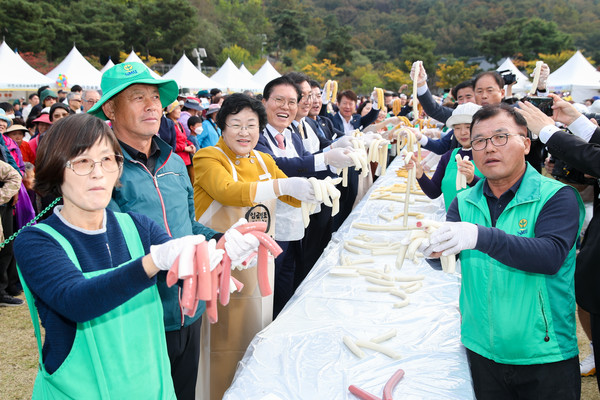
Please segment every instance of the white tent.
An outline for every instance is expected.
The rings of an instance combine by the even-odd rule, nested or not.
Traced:
[[[136,53],[132,50],[128,57],[127,58],[124,62],[136,62],[141,63],[145,65],[143,61],[139,58]],[[157,79],[163,79],[157,73],[146,66],[149,69],[152,76]]]
[[[218,71],[210,78],[218,83],[219,88],[228,92],[241,92],[245,90],[258,91],[262,90],[263,88],[244,76],[231,60],[228,58]]]
[[[512,62],[510,58],[506,58],[504,62],[495,70],[498,71],[502,71],[509,70],[516,75],[517,83],[513,85],[512,90],[513,94],[523,94],[528,92],[531,87],[531,83],[526,75],[521,72]]]
[[[281,76],[281,75],[272,65],[267,59],[262,67],[253,75],[252,81],[260,86],[262,90],[266,84],[272,80]]]
[[[56,81],[61,74],[67,78],[67,87],[70,87],[76,84],[80,85],[83,89],[100,89],[100,84],[102,73],[98,70],[85,59],[74,45],[73,48],[61,63],[45,75],[54,81]]]
[[[109,58],[109,59],[105,65],[101,70],[100,72],[103,74],[105,71],[111,68],[115,65],[111,58]]]
[[[180,89],[185,88],[196,90],[205,89],[211,90],[210,89],[220,86],[219,84],[206,76],[189,60],[185,54],[184,54],[178,62],[173,66],[174,67],[161,78],[166,79],[172,79],[176,81]]]
[[[0,47],[0,90],[10,90],[14,91],[25,90],[36,90],[43,85],[55,86],[55,82],[37,71],[28,64],[3,41]]]
[[[587,61],[580,51],[577,51],[569,60],[549,76],[547,86],[550,91],[569,91],[572,97],[575,102],[583,102],[585,99],[590,98],[600,93],[600,72]]]
[[[253,77],[252,73],[247,69],[243,63],[242,64],[239,69],[240,71],[246,79],[252,79]]]

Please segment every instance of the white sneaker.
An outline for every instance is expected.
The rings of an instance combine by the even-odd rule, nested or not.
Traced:
[[[596,372],[594,355],[593,351],[593,347],[591,343],[590,346],[593,352],[580,362],[580,368],[581,376],[588,376],[595,375]]]

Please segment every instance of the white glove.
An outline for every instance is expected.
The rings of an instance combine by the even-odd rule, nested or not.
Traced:
[[[222,259],[225,252],[225,250],[216,248],[217,243],[215,239],[210,239],[208,242],[208,248],[210,263],[210,270],[212,271],[218,266]]]
[[[324,153],[324,159],[325,163],[339,169],[354,166],[354,162],[347,154],[353,151],[346,148],[336,148]]]
[[[351,141],[354,139],[359,139],[353,137],[349,135],[343,135],[345,136],[341,136],[341,138],[335,141],[331,144],[331,149],[338,148],[353,148],[353,145]]]
[[[321,91],[321,93],[322,103],[325,105],[329,104],[329,99],[327,95],[326,87],[324,86]],[[334,99],[333,99],[334,101],[336,100]]]
[[[430,244],[430,240],[429,238],[425,238],[421,243],[418,248],[417,251],[422,253],[425,257],[429,257],[433,251],[432,252],[432,248]]]
[[[370,97],[370,100],[374,109],[379,109],[380,107],[379,103],[378,105],[378,100],[377,91],[375,90],[373,90]]]
[[[194,257],[193,247],[206,239],[203,235],[189,235],[180,238],[174,239],[159,245],[152,245],[150,248],[150,254],[153,261],[157,268],[164,271],[170,270],[176,258],[183,252],[185,257]],[[189,261],[190,266],[193,261]]]
[[[319,203],[316,199],[314,189],[312,183],[307,180],[309,179],[298,177],[292,177],[288,178],[281,178],[276,180],[279,186],[279,193],[282,195],[288,195],[304,202]],[[328,154],[336,150],[332,150],[324,154]]]
[[[229,257],[230,256],[232,268],[237,267],[243,267],[243,262],[254,252],[256,252],[260,243],[258,239],[253,234],[247,234],[243,235],[233,227],[224,234],[226,242],[225,243],[225,248]]]
[[[477,243],[478,233],[478,229],[476,224],[465,222],[445,222],[436,230],[431,234],[429,240],[430,246],[424,250],[423,254],[434,252],[442,252],[442,255],[445,256],[457,254],[464,250],[474,249]]]
[[[550,70],[549,66],[545,63],[543,63],[541,67],[540,72],[538,83],[538,88],[535,89],[539,89],[544,90],[546,89],[547,80],[549,76],[550,72]]]
[[[423,65],[423,61],[415,61],[412,65],[410,75],[410,77],[413,82],[416,80],[419,87],[425,84],[426,84],[427,78],[427,74]]]
[[[232,225],[229,229],[234,228],[236,228],[240,226],[248,223],[248,222],[246,218],[240,218],[237,222]]]
[[[366,134],[362,137],[365,143],[365,146],[368,150],[370,147],[372,142],[375,140],[383,139],[382,135],[381,135],[377,133],[372,133],[370,134]],[[386,142],[382,142],[379,147],[390,144],[388,143],[390,142],[386,140]]]

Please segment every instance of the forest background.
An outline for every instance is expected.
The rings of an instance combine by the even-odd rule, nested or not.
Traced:
[[[193,48],[206,48],[207,57],[202,60],[204,71],[208,76],[229,57],[238,65],[242,63],[253,73],[261,66],[267,54],[281,73],[291,70],[303,71],[322,83],[329,78],[339,80],[341,88],[352,88],[361,93],[369,93],[374,86],[397,90],[400,85],[411,83],[408,74],[412,61],[422,59],[429,74],[431,87],[448,88],[476,73],[483,58],[493,63],[504,57],[512,57],[517,66],[530,72],[538,59],[546,60],[553,72],[579,48],[592,63],[600,64],[600,0],[522,0],[518,2],[489,0],[218,0],[122,0],[70,1],[66,0],[28,1],[0,0],[3,17],[0,21],[0,30],[8,45],[17,50],[34,67],[45,74],[63,59],[74,45],[94,66],[101,67],[110,58],[115,62],[122,61],[133,48],[150,67],[176,63],[184,52],[195,63],[196,59],[191,56]]]

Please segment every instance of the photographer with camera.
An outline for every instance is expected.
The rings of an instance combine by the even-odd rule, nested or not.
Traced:
[[[553,101],[553,114],[552,118],[546,115],[531,104],[527,102],[519,104],[521,113],[527,121],[528,127],[534,134],[539,134],[540,141],[545,143],[552,155],[584,173],[600,178],[600,128],[579,112],[569,103],[561,99],[558,95],[551,94]],[[600,294],[597,287],[600,282],[600,271],[597,267],[597,261],[600,256],[600,205],[598,185],[594,187],[594,214],[586,230],[580,251],[577,257],[575,278],[576,298],[579,307],[590,313],[592,343],[596,342],[600,343]],[[555,126],[555,121],[566,125],[571,134]],[[600,345],[597,349],[593,347],[594,359],[600,357]],[[600,378],[597,374],[598,385],[600,389]]]

